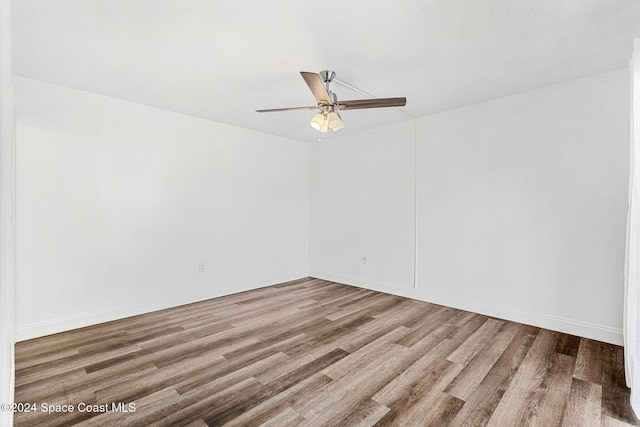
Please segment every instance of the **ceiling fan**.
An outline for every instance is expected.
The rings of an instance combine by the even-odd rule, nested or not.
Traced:
[[[318,74],[310,72],[300,72],[317,101],[316,106],[269,109],[255,110],[260,113],[300,110],[320,110],[313,117],[310,123],[311,127],[320,132],[325,133],[330,129],[335,133],[344,127],[339,110],[349,110],[370,108],[391,107],[398,107],[405,106],[406,102],[406,97],[369,99],[357,100],[339,101],[335,93],[330,90],[329,85],[331,81],[335,78],[335,72],[326,69]]]

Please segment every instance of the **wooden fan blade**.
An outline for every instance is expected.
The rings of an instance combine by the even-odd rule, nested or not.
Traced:
[[[356,100],[338,101],[338,107],[343,110],[363,109],[370,108],[393,107],[400,107],[406,105],[406,97],[399,97],[397,98],[386,98],[374,99]]]
[[[257,110],[255,111],[261,113],[268,112],[278,112],[285,111],[306,110],[313,110],[317,109],[317,106],[310,106],[308,107],[291,107],[285,108],[269,109],[265,109]]]
[[[318,74],[309,72],[300,72],[305,81],[319,104],[324,104],[329,105],[333,102],[324,85],[324,84]]]

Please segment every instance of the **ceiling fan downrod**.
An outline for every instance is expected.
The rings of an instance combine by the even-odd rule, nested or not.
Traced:
[[[330,97],[332,102],[329,106],[335,106],[338,102],[336,94],[330,90],[330,86],[331,80],[332,82],[336,75],[335,71],[327,70],[323,70],[318,74],[323,82],[326,90]]]

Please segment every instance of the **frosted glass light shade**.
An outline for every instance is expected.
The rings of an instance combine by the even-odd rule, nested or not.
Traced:
[[[333,111],[331,111],[328,115],[328,127],[331,128],[335,133],[344,127],[344,123],[343,122],[337,114]]]
[[[310,126],[319,132],[326,133],[328,129],[328,122],[326,114],[321,113],[317,113],[312,119],[310,123]]]

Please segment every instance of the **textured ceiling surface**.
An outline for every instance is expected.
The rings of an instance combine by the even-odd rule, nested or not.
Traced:
[[[333,69],[341,80],[378,97],[407,96],[405,111],[416,117],[505,96],[628,66],[633,37],[640,37],[640,2],[636,0],[461,0],[345,1],[327,0],[320,2],[285,0],[258,1],[216,0],[13,0],[12,7],[14,74],[303,141],[314,141],[318,136],[308,124],[313,111],[257,114],[254,109],[314,105],[315,101],[298,72]],[[343,111],[345,126],[340,135],[404,120],[408,117],[392,109]],[[340,99],[361,99],[366,97],[334,83],[332,87]]]

